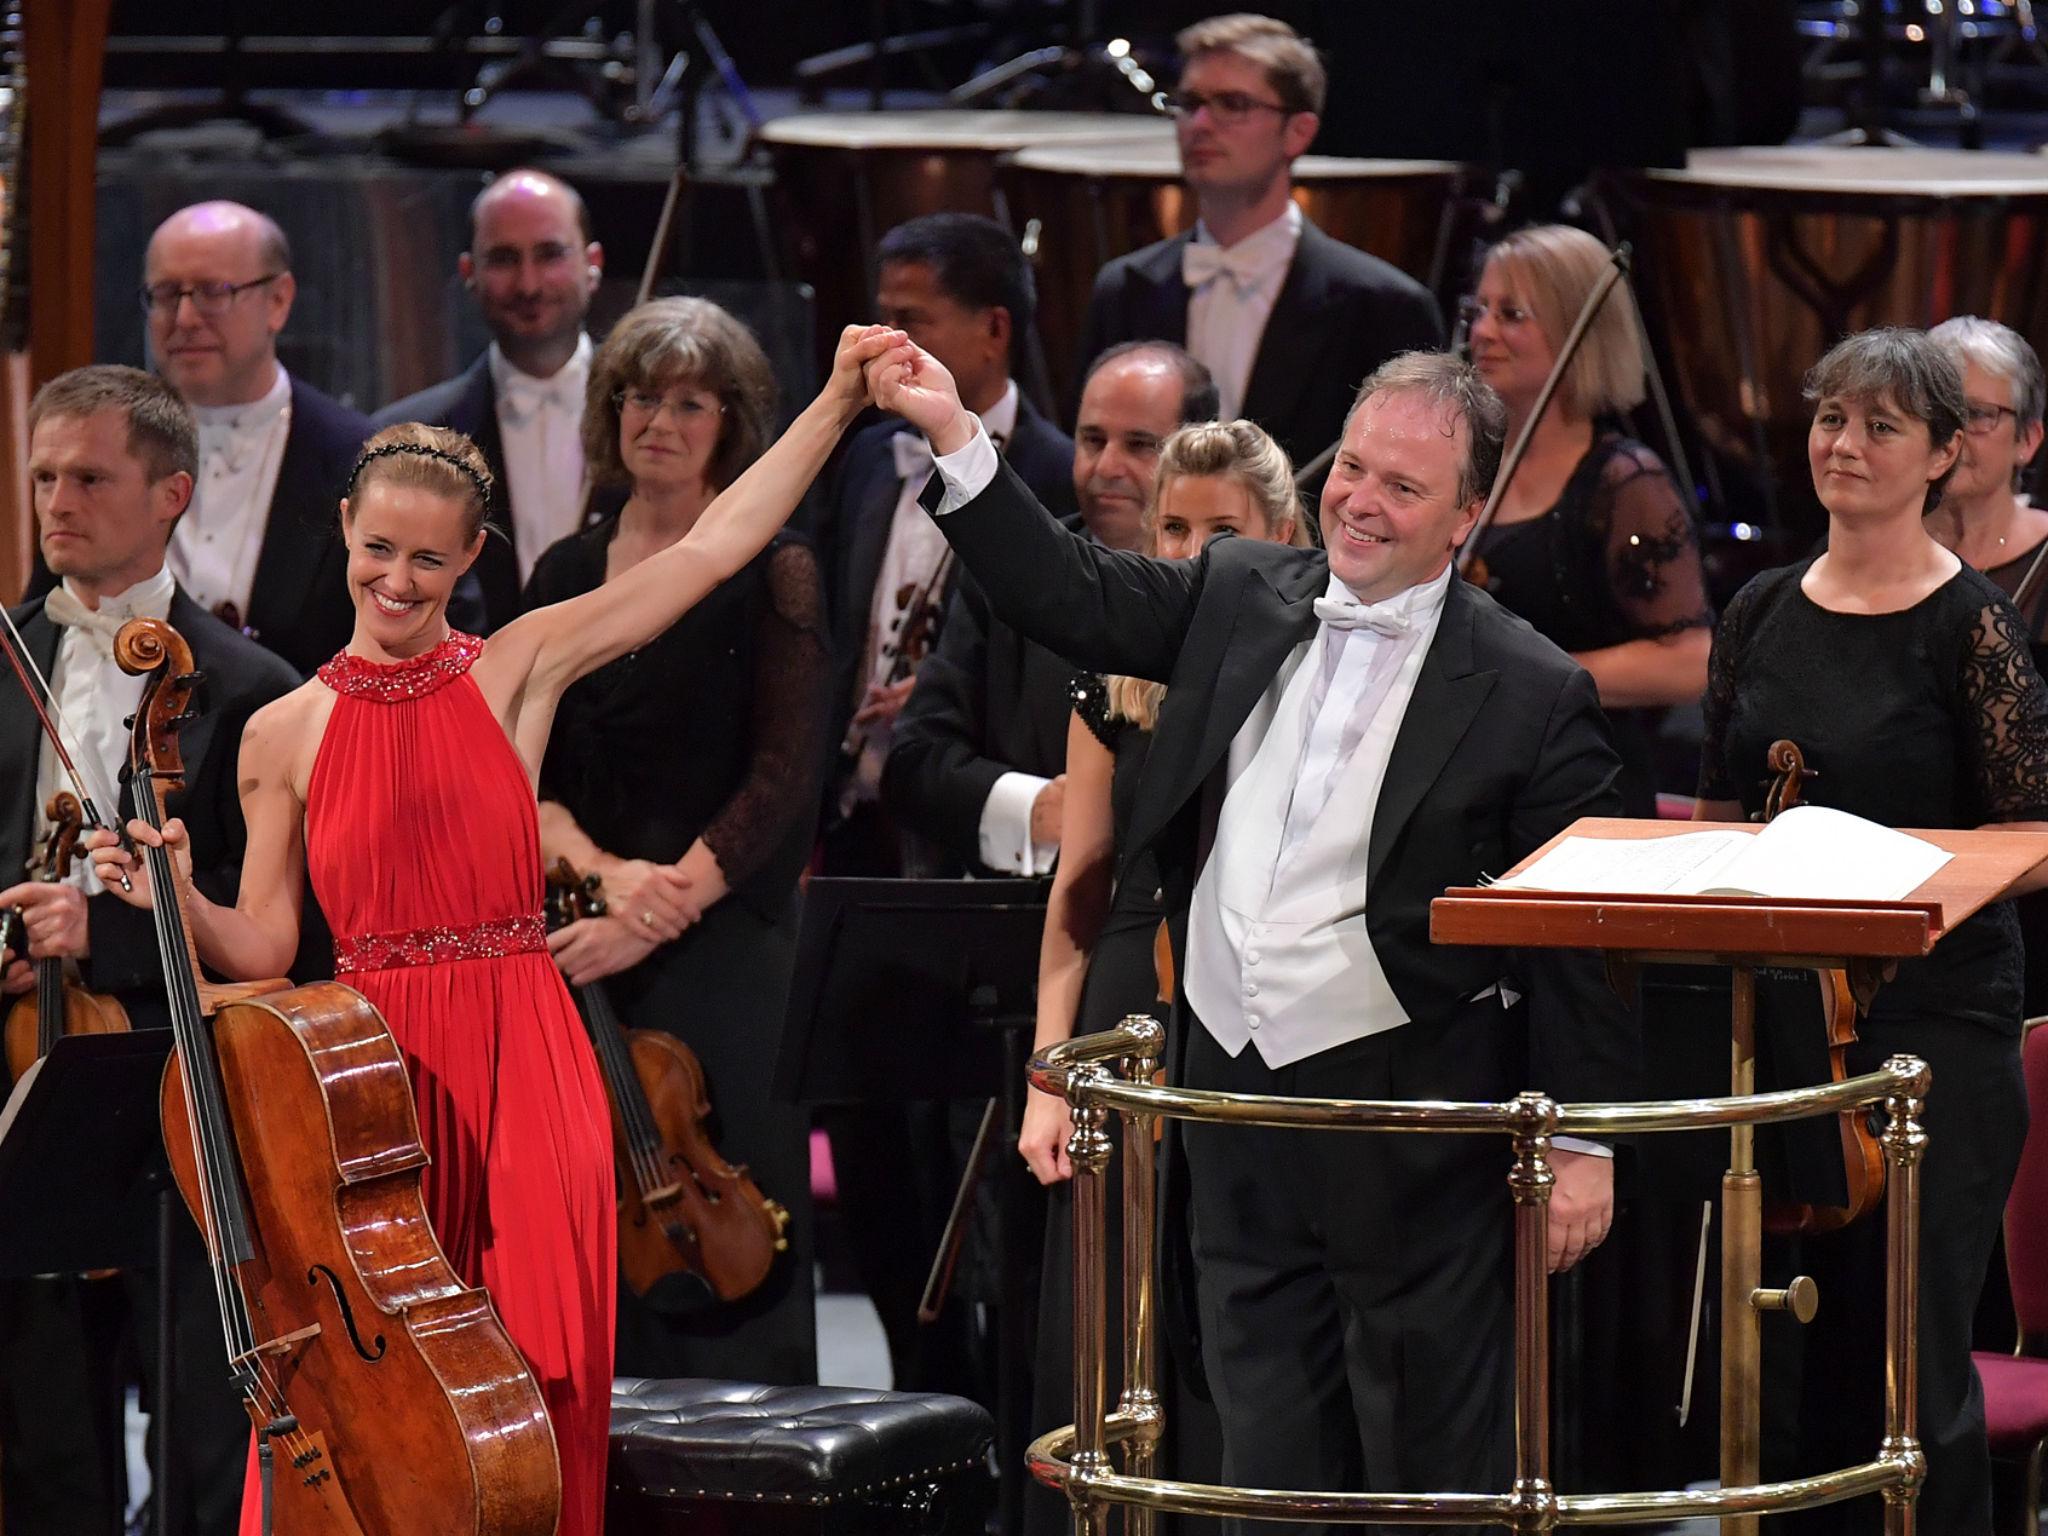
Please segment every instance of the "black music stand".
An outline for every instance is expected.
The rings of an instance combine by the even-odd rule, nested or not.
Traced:
[[[1035,1022],[1035,993],[1048,882],[1027,879],[907,880],[819,877],[808,882],[774,1091],[777,1097],[808,1105],[903,1102],[929,1099],[992,1098],[1000,1102],[1003,1139],[1013,1148],[1020,1134],[1026,1060]],[[999,1280],[996,1409],[1002,1531],[1020,1530],[1035,1318],[1024,1316],[1024,1294],[1007,1250],[1019,1231],[1017,1168],[999,1157],[995,1178]]]
[[[156,1268],[159,1310],[157,1391],[153,1414],[152,1502],[158,1536],[168,1529],[172,1380],[174,1365],[172,1238],[179,1215],[163,1147],[158,1109],[160,1080],[171,1043],[171,1031],[150,1029],[126,1033],[64,1037],[17,1082],[0,1113],[0,1279],[114,1268]]]

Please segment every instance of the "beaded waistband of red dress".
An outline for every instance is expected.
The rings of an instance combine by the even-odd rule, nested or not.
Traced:
[[[465,925],[441,925],[409,930],[336,938],[335,963],[337,974],[357,974],[363,972],[544,951],[546,947],[546,926],[542,913],[532,912]]]

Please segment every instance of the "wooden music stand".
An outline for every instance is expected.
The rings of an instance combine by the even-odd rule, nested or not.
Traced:
[[[1755,1092],[1756,973],[1759,966],[1845,970],[1864,1008],[1896,960],[1927,955],[1944,934],[1993,901],[2048,855],[2048,833],[1904,829],[1955,856],[1903,901],[1799,900],[1751,897],[1563,893],[1517,888],[1453,888],[1432,903],[1431,934],[1433,942],[1523,948],[1571,948],[1602,951],[1618,985],[1645,963],[1724,964],[1732,973],[1730,1094]],[[1766,1291],[1761,1284],[1762,1182],[1754,1162],[1754,1127],[1730,1129],[1730,1161],[1722,1189],[1721,1479],[1723,1487],[1753,1486],[1760,1480],[1761,1311],[1791,1308],[1791,1288]],[[1587,818],[1575,823],[1515,867],[1517,873],[1567,837],[1637,840],[1701,831],[1760,831],[1754,825]],[[1756,1536],[1756,1515],[1723,1517],[1722,1536]]]

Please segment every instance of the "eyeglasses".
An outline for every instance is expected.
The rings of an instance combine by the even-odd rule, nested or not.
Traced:
[[[213,282],[182,286],[168,282],[146,285],[139,290],[139,300],[144,313],[175,314],[182,301],[189,300],[201,317],[213,318],[225,313],[242,292],[272,283],[287,274],[276,272],[265,276],[239,283]]]
[[[1240,123],[1256,110],[1273,111],[1285,116],[1294,114],[1297,109],[1279,103],[1265,101],[1242,92],[1226,91],[1210,95],[1189,91],[1175,91],[1159,97],[1160,104],[1176,118],[1191,118],[1206,107],[1218,122],[1228,124]]]
[[[664,406],[669,408],[679,422],[691,422],[708,413],[722,413],[725,408],[723,401],[705,399],[695,394],[658,394],[640,389],[624,389],[613,393],[612,400],[614,407],[622,413],[629,411],[647,418],[657,416]]]
[[[1970,434],[1979,436],[1988,435],[1997,430],[2003,417],[2012,416],[2017,423],[2017,410],[2007,406],[1979,404],[1973,402],[1967,405],[1965,430]]]
[[[1490,313],[1502,326],[1518,325],[1533,318],[1531,310],[1509,303],[1491,304],[1476,297],[1467,297],[1459,301],[1457,313],[1461,324],[1468,329]]]

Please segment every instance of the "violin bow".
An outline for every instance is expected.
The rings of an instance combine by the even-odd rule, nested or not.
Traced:
[[[1631,258],[1631,246],[1623,241],[1610,250],[1610,265],[1582,306],[1564,340],[1534,406],[1497,471],[1491,491],[1473,527],[1458,551],[1455,563],[1457,572],[1464,576],[1477,554],[1479,542],[1495,517],[1499,505],[1570,364],[1601,307],[1616,286],[1627,276]]]
[[[21,685],[62,768],[77,794],[84,824],[90,830],[108,830],[110,825],[100,814],[91,791],[65,743],[64,732],[77,736],[4,604],[0,606],[0,646]],[[124,850],[135,856],[135,844],[124,826],[113,828]],[[132,878],[123,873],[119,880],[123,891],[133,891]],[[110,802],[118,813],[118,798]]]

